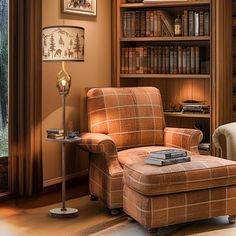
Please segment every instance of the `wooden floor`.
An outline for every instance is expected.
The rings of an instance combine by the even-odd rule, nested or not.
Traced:
[[[0,236],[69,236],[84,229],[104,222],[111,219],[111,215],[104,205],[104,204],[99,201],[90,201],[90,196],[80,196],[87,192],[87,186],[81,192],[81,187],[74,187],[67,190],[67,195],[70,200],[67,201],[67,206],[74,207],[79,209],[80,214],[77,218],[69,219],[59,219],[48,217],[48,211],[53,208],[60,207],[61,192],[48,193],[37,197],[11,200],[0,202]],[[190,223],[180,227],[180,230],[167,235],[180,236],[186,235],[217,236],[236,236],[236,226],[228,225],[227,217],[219,217],[217,218]]]
[[[111,217],[108,211],[100,201],[90,201],[89,195],[80,197],[79,198],[77,193],[82,191],[77,187],[73,187],[72,189],[68,189],[67,194],[68,198],[75,198],[67,201],[67,206],[79,209],[80,214],[78,217],[71,219],[57,219],[48,216],[48,211],[53,208],[60,207],[61,194],[60,192],[48,193],[38,197],[19,199],[5,201],[0,203],[0,236],[66,236],[72,234],[90,226],[98,224],[103,222]]]

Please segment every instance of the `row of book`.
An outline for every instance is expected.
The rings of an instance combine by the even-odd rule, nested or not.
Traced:
[[[154,10],[150,11],[148,10],[137,10],[135,11],[125,11],[123,14],[123,37],[125,38],[142,37],[156,37],[165,36],[167,37],[174,36],[174,21],[172,17],[166,11],[160,10]]]
[[[145,159],[145,163],[148,164],[162,166],[180,163],[187,162],[191,161],[191,158],[188,156],[186,151],[173,149],[167,149],[169,150],[155,151],[150,152],[150,156]]]
[[[209,11],[192,11],[184,10],[184,11],[182,15],[182,36],[210,36],[210,16]]]
[[[175,35],[174,28],[175,23],[173,18],[167,11],[161,10],[137,10],[133,11],[125,11],[122,16],[123,26],[123,38],[146,37],[170,37]],[[209,11],[192,11],[184,10],[181,18],[182,30],[182,36],[210,36],[210,18]]]
[[[200,74],[200,73],[204,74],[209,72],[209,62],[204,61],[200,56],[200,47],[171,46],[157,46],[155,47],[129,47],[121,49],[121,74]]]

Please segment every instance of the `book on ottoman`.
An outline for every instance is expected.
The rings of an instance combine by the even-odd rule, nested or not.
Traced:
[[[167,149],[169,150],[155,151],[150,152],[150,156],[149,157],[145,159],[145,163],[148,164],[163,166],[166,165],[175,164],[179,163],[188,162],[191,160],[189,156],[187,156],[187,152],[182,150],[171,149]]]

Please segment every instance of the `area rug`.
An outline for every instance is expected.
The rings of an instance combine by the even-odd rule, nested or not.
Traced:
[[[100,224],[87,228],[76,233],[69,235],[72,236],[105,236],[103,235],[110,236],[128,236],[126,235],[133,236],[142,236],[149,235],[147,230],[135,221],[130,223],[127,219],[127,215],[123,214],[123,215],[116,217],[112,218],[112,219]],[[164,227],[158,230],[158,235],[163,236],[171,235],[172,233],[177,231],[183,227],[184,225],[182,224],[178,224],[180,225],[176,225],[168,227]]]

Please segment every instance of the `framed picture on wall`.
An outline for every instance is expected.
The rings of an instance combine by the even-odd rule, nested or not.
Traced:
[[[96,16],[96,0],[62,0],[62,8],[64,13],[72,13],[84,15]]]

